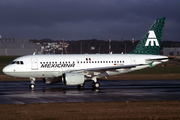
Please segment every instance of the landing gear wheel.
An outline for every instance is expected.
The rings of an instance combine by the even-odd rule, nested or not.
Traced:
[[[93,88],[98,89],[100,86],[101,85],[97,82],[94,83],[93,81],[92,86]]]
[[[35,78],[31,77],[30,78],[31,83],[30,81],[31,84],[30,85],[30,90],[34,90],[35,84]]]
[[[79,89],[83,89],[84,88],[84,84],[81,84],[76,87]]]
[[[33,90],[35,86],[34,84],[30,84],[30,89]]]

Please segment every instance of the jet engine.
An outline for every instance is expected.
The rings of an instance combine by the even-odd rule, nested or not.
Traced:
[[[77,73],[64,73],[62,76],[62,82],[66,85],[79,85],[84,83],[85,79],[83,74]]]
[[[50,84],[57,83],[62,81],[62,77],[57,77],[53,78],[44,78],[42,79],[45,84]]]

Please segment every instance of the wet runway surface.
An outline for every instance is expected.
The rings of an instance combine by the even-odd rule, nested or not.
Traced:
[[[78,90],[76,86],[66,86],[61,83],[53,84],[49,85],[45,84],[41,81],[36,81],[35,88],[34,90],[30,90],[29,87],[30,82],[28,81],[14,81],[0,82],[0,104],[15,104],[38,103],[44,103],[67,102],[91,102],[114,101],[154,101],[159,100],[157,101],[170,100],[180,100],[180,80],[99,80],[100,86],[101,84],[100,89],[92,89],[91,85],[92,83],[91,81],[85,83],[85,88],[83,89],[79,89]]]

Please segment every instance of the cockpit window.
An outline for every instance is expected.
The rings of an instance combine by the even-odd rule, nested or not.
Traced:
[[[23,65],[24,64],[23,61],[14,61],[10,64],[17,64],[20,65],[18,64]]]
[[[17,62],[15,61],[14,61],[10,64],[15,64]]]

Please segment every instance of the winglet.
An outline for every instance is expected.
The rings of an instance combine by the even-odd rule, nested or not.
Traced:
[[[153,65],[154,61],[151,62],[147,64],[151,67],[153,67]]]

